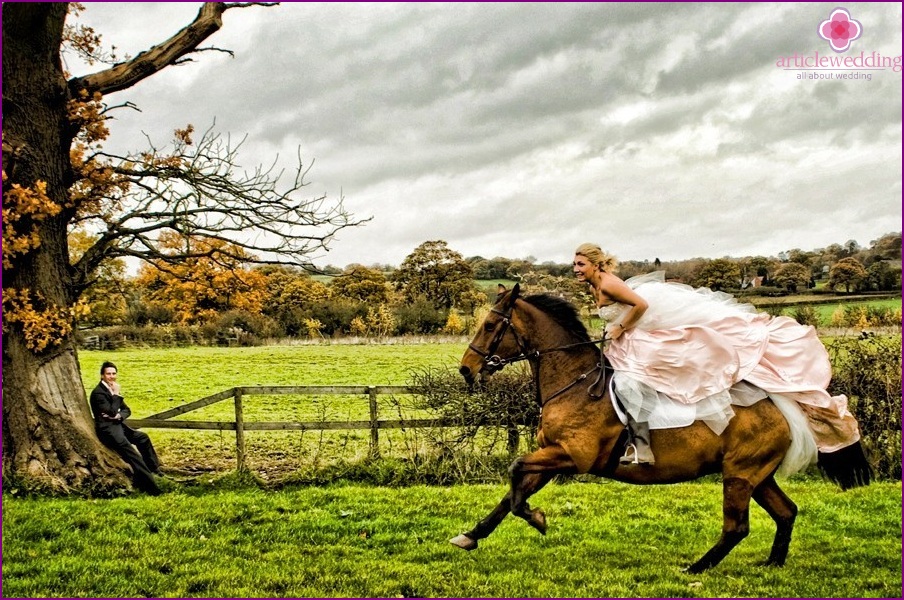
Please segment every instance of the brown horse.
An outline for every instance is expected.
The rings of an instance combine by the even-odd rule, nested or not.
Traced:
[[[496,528],[510,511],[545,535],[547,527],[544,511],[530,508],[527,499],[557,475],[589,473],[633,484],[664,484],[692,480],[708,474],[721,473],[723,484],[723,525],[721,537],[705,555],[686,569],[696,574],[716,565],[749,533],[749,502],[752,497],[774,519],[777,529],[767,565],[784,565],[798,508],[777,485],[774,475],[791,444],[789,424],[773,402],[765,399],[749,407],[735,407],[735,414],[722,434],[717,436],[707,425],[699,421],[687,427],[652,431],[652,444],[656,457],[655,465],[620,464],[618,460],[626,434],[609,397],[609,380],[613,373],[570,303],[548,295],[519,297],[519,286],[502,292],[462,358],[460,371],[469,384],[517,360],[528,360],[537,386],[538,400],[542,408],[538,440],[539,449],[515,460],[509,469],[512,487],[497,507],[471,530],[450,540],[456,546],[470,551]],[[869,483],[869,469],[858,443],[838,465],[819,465],[844,488]]]

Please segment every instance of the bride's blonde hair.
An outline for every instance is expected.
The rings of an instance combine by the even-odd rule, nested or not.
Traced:
[[[586,257],[590,262],[602,270],[611,273],[615,273],[618,263],[617,259],[612,255],[605,252],[597,245],[590,243],[584,243],[579,246],[575,252],[575,254]]]

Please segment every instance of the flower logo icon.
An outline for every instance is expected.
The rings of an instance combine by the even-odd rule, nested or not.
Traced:
[[[819,36],[828,42],[834,51],[839,53],[847,51],[850,47],[852,42],[857,39],[862,35],[863,28],[860,22],[851,18],[851,16],[847,9],[839,7],[835,9],[827,20],[821,22],[818,29]]]

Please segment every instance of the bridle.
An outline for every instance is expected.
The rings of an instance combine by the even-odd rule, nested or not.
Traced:
[[[499,370],[508,364],[540,357],[541,352],[536,350],[532,352],[527,350],[522,338],[513,325],[511,320],[512,310],[511,306],[506,313],[494,307],[490,312],[500,315],[502,319],[502,326],[498,329],[485,352],[470,343],[469,348],[484,359],[485,366],[491,368],[491,373]],[[519,349],[519,354],[512,358],[506,359],[500,357],[496,352],[509,328],[511,328],[514,337]]]
[[[563,351],[582,346],[600,344],[600,359],[592,369],[580,375],[568,385],[554,393],[544,400],[540,396],[539,381],[535,381],[538,398],[541,407],[586,379],[594,372],[599,371],[598,378],[588,387],[588,392],[593,399],[601,398],[602,394],[597,395],[592,392],[604,377],[607,369],[612,370],[605,359],[603,353],[604,344],[607,339],[605,332],[601,338],[564,345],[542,350],[529,350],[512,322],[512,314],[514,303],[505,311],[492,307],[491,312],[500,315],[502,319],[502,326],[498,328],[486,351],[479,350],[473,343],[469,343],[469,349],[482,357],[485,367],[489,369],[491,374],[502,369],[509,364],[526,360],[539,362],[540,358],[544,355]],[[510,358],[503,358],[496,354],[498,348],[510,328],[520,353]],[[539,378],[539,368],[535,368],[535,380]]]

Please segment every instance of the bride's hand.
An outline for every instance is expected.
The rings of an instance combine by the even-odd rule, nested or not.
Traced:
[[[607,338],[613,340],[617,339],[623,334],[625,330],[624,326],[620,323],[611,323],[606,326],[605,332]]]

